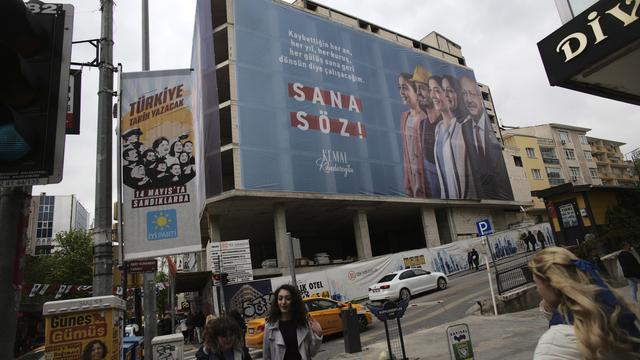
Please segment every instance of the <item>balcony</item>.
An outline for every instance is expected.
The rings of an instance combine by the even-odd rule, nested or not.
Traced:
[[[555,147],[555,143],[553,139],[549,138],[542,138],[538,137],[537,140],[538,144],[544,146],[544,145],[548,146]]]
[[[549,182],[551,186],[561,185],[565,183],[565,180],[561,178],[549,178]]]
[[[558,164],[560,163],[558,158],[556,157],[545,157],[543,154],[542,160],[543,158],[543,163],[548,164]]]

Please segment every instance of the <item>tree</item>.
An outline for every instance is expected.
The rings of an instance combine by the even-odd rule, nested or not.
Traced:
[[[55,239],[58,245],[51,255],[29,256],[27,257],[25,265],[25,282],[30,283],[57,284],[92,285],[93,269],[93,254],[92,237],[90,232],[81,229],[77,229],[66,232],[58,232]]]

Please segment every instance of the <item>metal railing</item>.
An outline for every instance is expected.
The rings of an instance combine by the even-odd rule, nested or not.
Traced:
[[[509,291],[533,282],[532,274],[528,266],[528,262],[535,253],[536,252],[528,252],[519,254],[504,260],[495,261],[493,265],[495,270],[495,276],[499,294],[503,294]]]

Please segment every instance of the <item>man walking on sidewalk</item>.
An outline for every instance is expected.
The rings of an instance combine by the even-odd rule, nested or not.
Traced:
[[[618,260],[623,271],[623,274],[627,281],[630,287],[632,298],[637,304],[638,301],[637,292],[638,288],[638,284],[640,281],[640,265],[634,255],[631,251],[632,247],[631,247],[630,243],[626,242],[623,245],[623,249],[618,256]]]

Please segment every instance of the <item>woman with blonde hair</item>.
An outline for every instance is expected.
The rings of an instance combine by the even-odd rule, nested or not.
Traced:
[[[552,247],[543,250],[534,255],[529,263],[538,292],[544,301],[540,304],[551,316],[548,329],[540,338],[534,354],[534,360],[571,359],[599,360],[604,359],[640,359],[640,333],[637,322],[639,317],[638,307],[629,304],[619,295],[614,293],[598,274],[595,267],[590,262],[579,259],[565,248]]]

